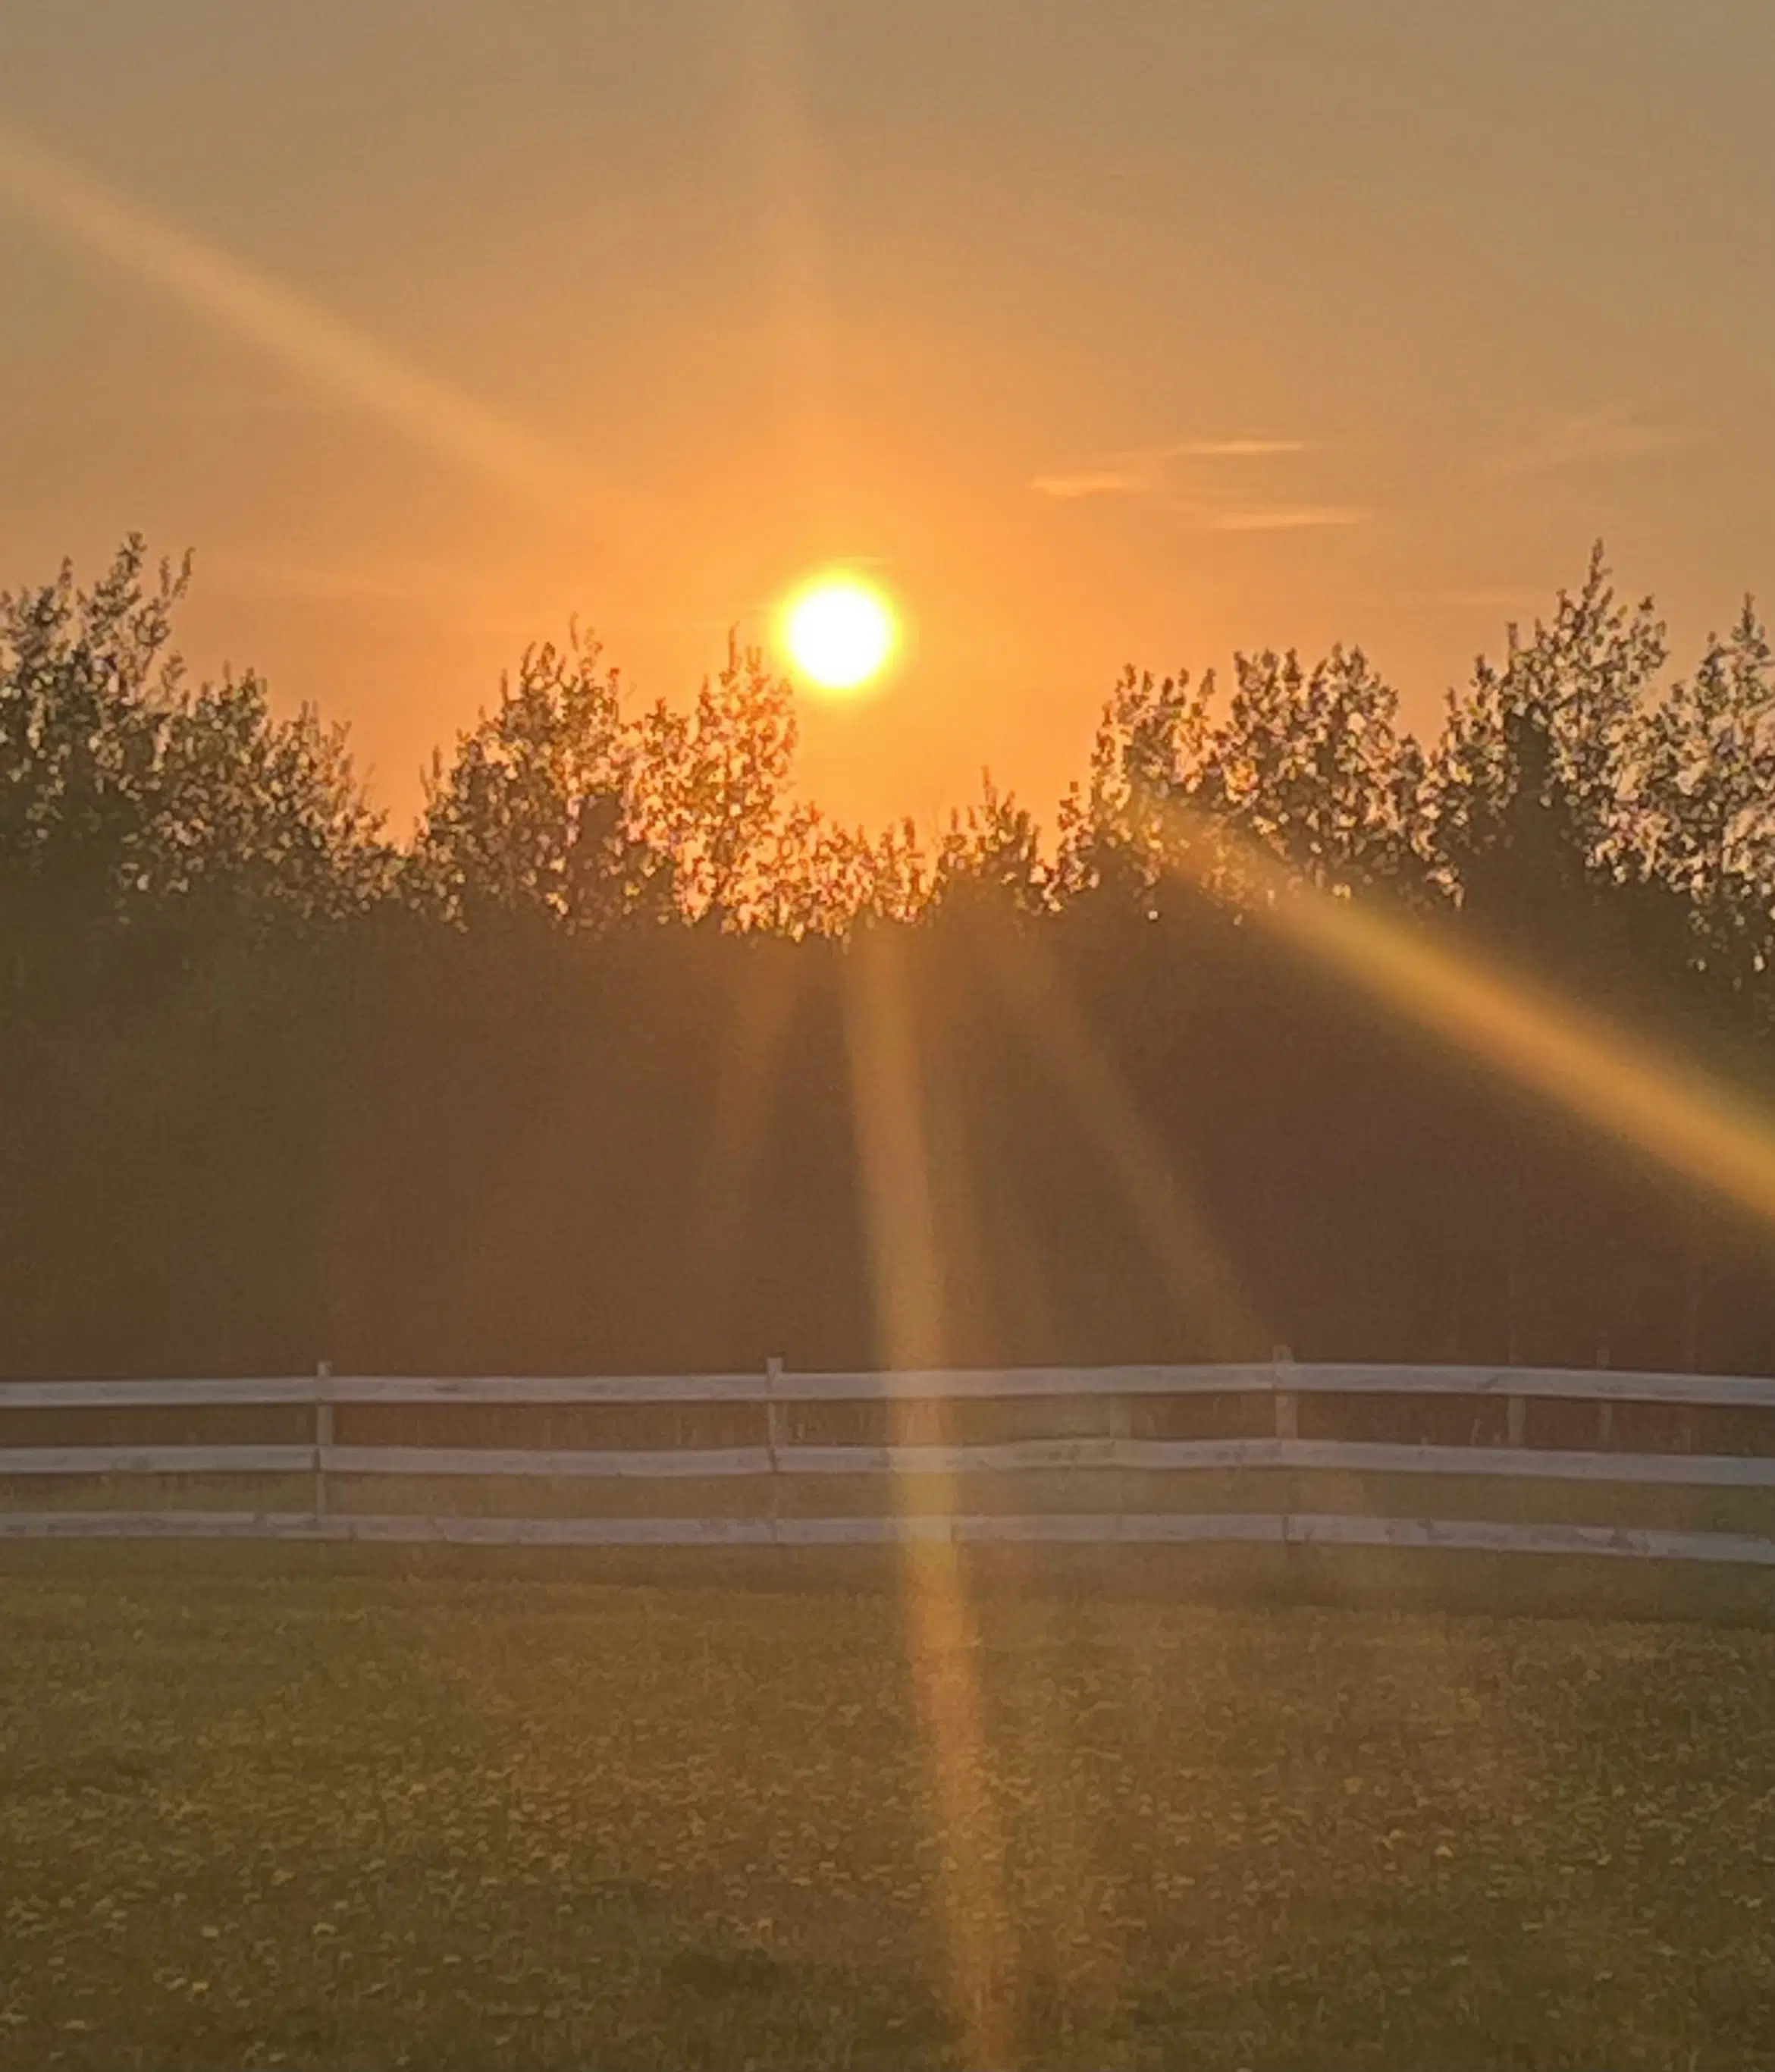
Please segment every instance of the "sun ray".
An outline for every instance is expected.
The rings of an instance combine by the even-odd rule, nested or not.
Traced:
[[[805,524],[817,528],[825,512],[828,485],[842,472],[833,390],[832,315],[825,277],[805,76],[804,27],[797,0],[736,0],[737,71],[750,119],[752,161],[758,182],[762,275],[775,313],[779,409],[791,451]]]
[[[1266,1348],[1261,1324],[1187,1185],[1157,1148],[1120,1071],[1090,1029],[1059,960],[1032,935],[1013,946],[989,937],[984,959],[992,976],[1017,1011],[1025,1034],[1042,1056],[1120,1193],[1177,1316],[1198,1334],[1202,1358],[1236,1359]]]
[[[311,299],[98,181],[8,127],[0,125],[0,197],[78,245],[134,275],[317,385],[382,419],[424,447],[573,523],[611,522],[611,495],[546,439],[409,363]]]
[[[771,954],[777,946],[766,944],[718,1036],[719,1050],[705,1144],[689,1209],[684,1253],[686,1313],[698,1318],[717,1310],[733,1296],[737,1268],[744,1262],[744,1234],[770,1115],[800,1001],[801,959]]]
[[[1775,1116],[1686,1059],[1613,1027],[1465,948],[1458,952],[1363,902],[1298,884],[1275,858],[1215,828],[1205,844],[1194,820],[1175,812],[1175,858],[1207,856],[1217,844],[1234,864],[1227,890],[1254,919],[1423,1026],[1685,1178],[1775,1224]],[[1181,860],[1171,867],[1200,882],[1200,871]]]
[[[943,1898],[955,2008],[966,2030],[968,2062],[982,2069],[1013,2063],[1013,1959],[1000,1887],[1001,1852],[988,1787],[981,1701],[975,1664],[978,1630],[956,1548],[949,1541],[905,1547],[902,1577],[909,1658],[941,1836]],[[887,1369],[902,1373],[941,1367],[946,1350],[931,1174],[904,945],[890,934],[859,938],[848,959],[845,1021],[865,1223],[874,1283],[877,1338]],[[910,1440],[903,1406],[890,1402],[892,1443]],[[954,1515],[952,1488],[943,1508]]]

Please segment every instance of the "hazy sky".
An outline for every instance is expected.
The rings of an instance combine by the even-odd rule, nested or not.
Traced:
[[[1232,648],[1360,640],[1425,719],[1473,653],[1574,577],[1600,532],[1628,588],[1656,590],[1686,644],[1775,579],[1774,6],[1766,0],[0,0],[0,587],[47,575],[66,553],[91,569],[129,528],[199,558],[183,645],[195,665],[257,664],[280,695],[347,718],[382,798],[409,810],[428,750],[470,717],[528,639],[592,623],[641,693],[681,697],[810,565],[864,563],[902,599],[916,638],[898,681],[871,701],[806,713],[806,783],[847,812],[927,812],[972,788],[983,763],[1046,805],[1081,761],[1097,706],[1120,664],[1223,664]]]

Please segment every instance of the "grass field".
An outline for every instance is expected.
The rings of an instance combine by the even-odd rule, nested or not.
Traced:
[[[989,2037],[1007,2060],[1037,2066],[1744,2066],[1775,2062],[1775,1635],[1765,1631],[1181,1604],[996,1591],[974,1601],[972,1635],[939,1619],[931,1679],[910,1672],[906,1604],[888,1592],[665,1588],[521,1575],[377,1575],[212,1549],[191,1559],[88,1547],[0,1567],[0,2066],[905,2066],[965,2064]]]

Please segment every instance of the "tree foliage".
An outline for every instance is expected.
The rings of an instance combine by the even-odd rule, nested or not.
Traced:
[[[1749,599],[1729,635],[1711,637],[1694,676],[1678,680],[1635,714],[1633,748],[1635,776],[1628,804],[1632,817],[1631,849],[1641,870],[1680,902],[1688,923],[1693,963],[1741,993],[1751,990],[1770,968],[1775,919],[1775,652]]]
[[[0,891],[20,926],[29,913],[122,923],[188,902],[254,924],[333,921],[376,898],[388,882],[390,858],[352,770],[343,735],[306,709],[282,721],[273,715],[264,683],[251,675],[191,689],[171,644],[173,613],[189,586],[189,564],[149,574],[143,542],[131,537],[90,590],[78,589],[69,566],[40,588],[0,594]]]
[[[1599,1334],[1653,1363],[1775,1361],[1766,1243],[1383,1016],[1247,919],[1280,883],[1389,906],[1401,925],[1482,949],[1635,1030],[1647,1022],[1757,1095],[1775,1088],[1775,649],[1752,605],[1677,677],[1653,603],[1621,598],[1600,550],[1547,617],[1477,663],[1428,742],[1403,726],[1397,693],[1361,649],[1239,655],[1225,679],[1124,672],[1052,831],[992,779],[941,828],[847,827],[795,792],[794,697],[760,655],[736,646],[688,705],[635,705],[593,639],[534,647],[432,771],[413,837],[393,845],[363,795],[344,737],[308,709],[282,715],[255,674],[193,684],[171,645],[189,568],[150,564],[134,538],[89,588],[71,572],[0,598],[0,1269],[9,1297],[0,1365],[253,1364],[331,1355],[391,1364],[730,1363],[777,1351],[864,1364],[873,1297],[850,1085],[853,935],[891,931],[918,1047],[940,1302],[956,1358],[1171,1357],[1226,1350],[1233,1325],[1179,1311],[1175,1289],[1246,1283],[1272,1342],[1356,1357],[1591,1358]],[[1223,1240],[1231,1264],[1180,1277],[1168,1223]]]
[[[534,646],[521,659],[516,680],[503,683],[497,706],[459,736],[450,766],[434,758],[423,815],[403,876],[409,894],[421,908],[462,926],[526,916],[577,931],[600,931],[634,915],[656,915],[671,904],[672,858],[643,828],[634,796],[635,744],[622,717],[618,676],[603,666],[597,643],[573,639],[565,648]]]
[[[1617,598],[1600,545],[1577,591],[1560,593],[1555,613],[1525,638],[1511,626],[1502,665],[1481,656],[1467,690],[1450,697],[1444,730],[1429,759],[1424,788],[1431,854],[1446,890],[1461,902],[1522,915],[1554,891],[1568,893],[1586,882],[1615,882],[1629,870],[1634,847],[1634,767],[1641,713],[1668,656],[1665,629],[1650,600],[1629,606]]]

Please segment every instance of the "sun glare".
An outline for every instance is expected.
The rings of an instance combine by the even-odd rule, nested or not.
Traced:
[[[817,690],[840,694],[858,691],[878,676],[891,658],[900,637],[898,619],[891,602],[881,590],[860,578],[847,574],[827,574],[810,581],[788,601],[781,615],[780,642],[795,669]]]

